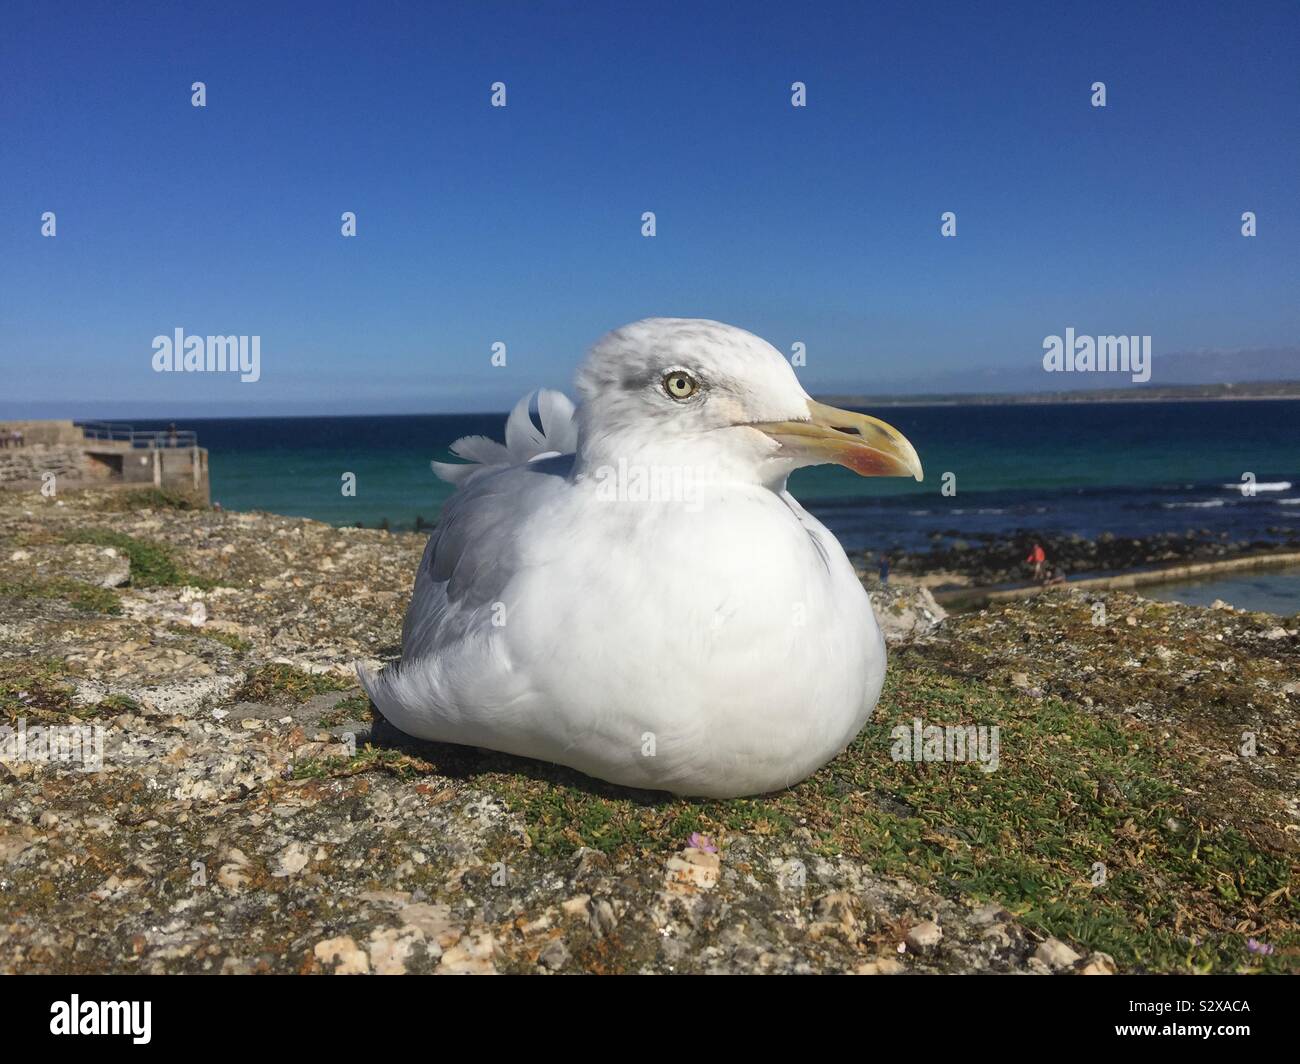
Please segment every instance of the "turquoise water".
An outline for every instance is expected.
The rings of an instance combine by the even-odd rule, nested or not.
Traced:
[[[1300,567],[1280,570],[1263,570],[1242,574],[1233,574],[1182,583],[1143,588],[1138,592],[1144,597],[1199,606],[1210,606],[1217,598],[1242,608],[1290,616],[1300,614]]]
[[[836,466],[801,470],[791,480],[791,490],[853,551],[924,550],[937,541],[1030,531],[1050,549],[1056,536],[1146,536],[1170,533],[1208,535],[1243,550],[1300,543],[1300,401],[1169,402],[892,407],[868,410],[900,428],[915,444],[928,474],[923,484],[901,479],[859,478]],[[209,450],[213,500],[232,510],[259,509],[343,524],[413,528],[419,518],[432,523],[452,490],[430,471],[429,460],[452,460],[448,447],[460,435],[503,436],[505,413],[460,415],[200,420],[184,423]],[[1218,597],[1246,608],[1296,612],[1294,577],[1265,572],[1150,594],[1182,594],[1209,602]],[[1240,491],[1243,473],[1253,473],[1259,490],[1251,497]],[[356,475],[356,496],[341,492],[346,473]],[[137,423],[138,428],[166,428],[163,423]]]
[[[834,527],[852,549],[904,544],[933,529],[1002,531],[1019,527],[1052,532],[1136,534],[1206,527],[1251,540],[1300,531],[1300,401],[898,407],[872,410],[910,436],[926,466],[926,482],[858,477],[834,466],[799,471],[791,481],[792,491]],[[262,509],[337,523],[413,527],[417,516],[432,522],[451,490],[429,470],[430,459],[448,460],[450,442],[467,433],[502,437],[505,414],[378,417],[196,420],[179,426],[195,429],[210,453],[213,498],[229,509]],[[1263,490],[1249,499],[1235,489],[1245,471],[1253,473]],[[356,474],[356,497],[341,493],[343,474]],[[957,493],[944,496],[945,472]]]

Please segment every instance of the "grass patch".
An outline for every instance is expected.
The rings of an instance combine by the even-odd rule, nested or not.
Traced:
[[[207,508],[197,496],[182,492],[151,488],[127,491],[117,490],[107,493],[95,502],[94,509],[100,512],[129,512],[146,509],[165,509],[185,511],[205,509]]]
[[[1292,894],[1294,870],[1287,856],[1247,838],[1239,829],[1199,816],[1179,782],[1195,774],[1173,737],[1165,740],[1131,719],[1099,716],[1058,700],[1014,697],[905,658],[908,669],[891,677],[887,717],[869,728],[847,757],[829,767],[853,787],[879,786],[909,811],[905,814],[866,810],[867,816],[849,815],[849,838],[832,825],[822,828],[826,844],[860,851],[879,870],[908,875],[946,889],[1008,905],[1028,927],[1111,953],[1123,964],[1155,970],[1224,970],[1249,961],[1236,925],[1246,920],[1270,926],[1274,945],[1300,946],[1300,908]],[[988,775],[969,765],[867,765],[865,754],[887,750],[890,729],[920,716],[926,723],[997,724],[1001,727],[1002,767]],[[841,812],[856,813],[851,802]]]
[[[146,588],[185,586],[208,588],[214,586],[212,581],[183,571],[176,563],[169,550],[161,545],[105,529],[83,529],[68,536],[65,542],[89,544],[117,549],[128,557],[130,564],[130,583],[133,588]]]
[[[386,771],[402,780],[408,780],[431,774],[435,771],[435,767],[422,759],[401,751],[389,748],[379,748],[366,744],[353,757],[345,758],[307,759],[294,766],[290,777],[295,780],[310,780],[348,776],[375,770]]]
[[[181,635],[193,636],[218,642],[239,653],[245,653],[252,650],[253,643],[232,633],[213,629],[205,625],[196,626],[181,624],[168,625],[168,630]]]
[[[120,600],[116,591],[68,579],[57,578],[50,580],[30,580],[14,582],[0,582],[0,598],[29,599],[51,599],[65,602],[83,612],[118,616],[121,612]]]
[[[368,697],[363,694],[358,694],[341,700],[329,711],[321,716],[319,724],[324,727],[332,727],[351,722],[369,722],[371,718],[371,705]]]
[[[65,716],[72,711],[75,690],[65,680],[66,673],[63,664],[55,659],[41,658],[0,659],[0,716],[12,724],[19,718],[43,720]]]
[[[237,702],[281,703],[285,702],[302,703],[317,695],[338,691],[346,691],[355,688],[355,681],[328,674],[310,673],[287,664],[279,663],[269,663],[256,668],[234,694],[231,700]]]
[[[103,716],[114,716],[125,713],[132,713],[140,711],[142,707],[135,699],[123,694],[110,694],[93,705],[75,707],[72,711],[73,715],[82,718],[91,718]]]
[[[80,720],[114,716],[130,712],[137,712],[142,708],[136,700],[125,694],[111,694],[90,705],[75,703],[75,687],[68,682],[66,670],[62,662],[48,658],[0,660],[0,718],[6,718],[11,725],[20,718],[26,718],[29,723],[70,723],[69,718]]]

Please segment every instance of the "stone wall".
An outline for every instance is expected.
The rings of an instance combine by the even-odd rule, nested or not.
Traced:
[[[86,477],[81,447],[72,445],[56,445],[36,444],[21,447],[0,448],[0,484],[34,482],[39,483],[44,473],[53,472],[59,480],[82,482]]]
[[[54,445],[75,445],[83,442],[83,432],[70,420],[32,420],[0,420],[0,438],[6,438],[10,432],[17,430],[22,431],[25,445],[41,444]]]
[[[71,420],[52,421],[0,420],[0,442],[7,440],[9,433],[16,429],[23,432],[23,447],[0,446],[0,488],[24,489],[30,485],[40,485],[44,474],[54,472],[58,486],[83,487],[116,485],[151,486],[193,494],[207,502],[210,497],[207,450],[196,447],[134,447],[125,440],[89,440]]]

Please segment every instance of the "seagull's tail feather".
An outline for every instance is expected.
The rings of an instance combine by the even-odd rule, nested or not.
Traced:
[[[386,691],[385,672],[373,673],[363,662],[357,661],[353,664],[359,680],[368,697],[378,708]]]
[[[547,388],[526,396],[517,403],[507,419],[504,444],[482,436],[466,436],[455,441],[449,449],[458,457],[466,459],[466,463],[431,462],[432,469],[439,478],[452,484],[461,484],[474,474],[489,468],[522,464],[540,457],[573,453],[577,445],[577,427],[574,415],[574,404],[562,393]],[[534,424],[529,411],[535,394],[537,400],[540,429]]]
[[[371,671],[364,663],[357,661],[354,666],[359,680],[369,699],[389,723],[401,730],[410,733],[411,725],[403,691],[400,689],[401,663],[392,663],[378,673]]]

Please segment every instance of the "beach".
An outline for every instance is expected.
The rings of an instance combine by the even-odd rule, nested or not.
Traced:
[[[218,512],[161,492],[89,491],[53,498],[0,492],[0,725],[30,742],[0,763],[0,972],[969,972],[1070,973],[1299,971],[1300,618],[1155,601],[1128,591],[1061,589],[947,614],[905,572],[874,597],[892,645],[888,682],[877,715],[848,750],[804,783],[774,795],[731,801],[695,801],[615,788],[560,768],[483,751],[411,741],[375,719],[351,666],[396,658],[406,597],[427,537],[266,513]],[[898,737],[931,728],[998,728],[997,764],[897,758]],[[81,761],[41,756],[40,728],[82,728]],[[979,563],[993,573],[1008,542]]]

